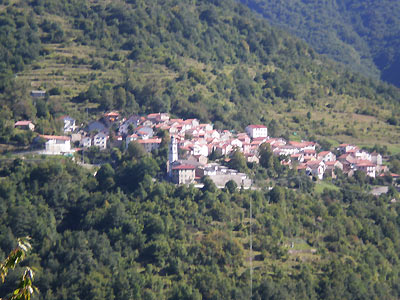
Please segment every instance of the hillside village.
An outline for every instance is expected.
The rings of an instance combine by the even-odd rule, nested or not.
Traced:
[[[207,162],[210,157],[224,157],[225,161],[229,161],[231,155],[236,151],[240,151],[249,163],[259,163],[259,149],[261,145],[268,144],[273,154],[279,157],[282,164],[320,180],[327,176],[335,178],[338,169],[349,176],[353,176],[354,172],[358,170],[373,178],[387,174],[395,178],[400,175],[390,173],[387,167],[382,164],[382,156],[376,152],[370,153],[350,144],[342,144],[336,149],[321,149],[317,143],[312,141],[287,141],[282,138],[269,137],[267,126],[256,124],[248,125],[243,132],[235,133],[228,130],[215,130],[212,124],[201,123],[196,119],[173,119],[166,113],[152,113],[145,116],[134,115],[124,118],[118,111],[112,111],[104,114],[101,119],[91,122],[85,127],[80,128],[74,119],[69,116],[60,117],[64,124],[63,131],[65,135],[61,136],[47,135],[39,135],[45,142],[45,149],[40,153],[50,155],[70,155],[77,151],[84,150],[93,146],[102,150],[112,147],[128,148],[129,143],[134,141],[141,145],[149,153],[159,148],[163,140],[155,134],[162,130],[168,132],[170,137],[169,153],[167,170],[170,180],[177,184],[186,184],[198,182],[205,175],[209,176],[218,186],[223,187],[228,181],[233,180],[239,186],[249,188],[252,182],[247,175],[214,162]],[[34,131],[35,126],[30,120],[23,120],[15,123],[14,127]]]

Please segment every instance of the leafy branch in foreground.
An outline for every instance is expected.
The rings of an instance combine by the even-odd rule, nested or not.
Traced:
[[[0,276],[3,284],[4,282],[9,270],[15,269],[18,264],[25,259],[26,255],[32,248],[30,241],[30,237],[17,238],[18,245],[17,246],[0,265]],[[37,288],[33,284],[35,273],[30,267],[26,266],[23,274],[20,281],[19,286],[12,294],[11,298],[8,300],[30,300],[34,292],[39,292]],[[1,300],[4,298],[0,298]]]

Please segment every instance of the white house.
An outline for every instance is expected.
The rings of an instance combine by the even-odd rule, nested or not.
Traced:
[[[266,126],[262,125],[250,125],[245,128],[246,133],[253,139],[255,138],[266,137],[264,138],[268,137],[268,130]]]
[[[283,155],[287,156],[291,156],[291,155],[299,153],[299,149],[293,146],[289,145],[283,145],[285,146],[278,147],[273,150],[273,153],[278,156]]]
[[[134,129],[138,127],[140,122],[140,117],[136,115],[132,115],[119,127],[118,134],[121,135],[125,135],[129,133],[129,129],[131,126],[133,130]]]
[[[356,159],[362,160],[366,160],[370,161],[372,160],[371,155],[370,153],[364,150],[360,150],[356,152],[355,151],[355,155]]]
[[[195,166],[191,165],[180,165],[172,167],[172,181],[177,184],[189,184],[193,182],[195,178]]]
[[[64,124],[63,130],[65,133],[68,132],[73,132],[75,131],[77,127],[76,126],[76,120],[68,116],[65,116],[61,118],[63,120]]]
[[[147,115],[147,120],[151,121],[154,124],[156,124],[164,122],[168,122],[170,118],[168,113],[154,113]]]
[[[208,157],[209,153],[208,152],[209,150],[207,144],[205,144],[195,143],[193,146],[193,150],[191,154],[196,155],[202,155],[206,157]]]
[[[41,135],[40,136],[40,137],[46,140],[45,146],[45,150],[44,154],[54,155],[68,153],[72,153],[71,148],[70,137],[66,136]]]
[[[89,137],[85,137],[81,139],[80,144],[82,147],[87,148],[91,147],[92,145],[92,141],[91,137],[87,136]]]
[[[311,175],[316,177],[321,180],[322,180],[326,169],[326,166],[324,162],[322,161],[314,160],[316,161],[311,161],[306,164],[306,172]]]
[[[31,92],[31,96],[34,98],[42,98],[46,96],[46,91],[40,90],[32,90]]]
[[[340,144],[338,148],[336,149],[342,153],[347,153],[352,150],[357,150],[358,148],[357,146],[349,144]]]
[[[317,158],[323,160],[325,162],[332,162],[336,161],[336,155],[329,151],[323,151],[319,153],[318,152]]]
[[[17,128],[21,129],[34,131],[35,126],[31,121],[27,120],[22,120],[24,121],[17,121],[14,125],[15,128]]]
[[[107,134],[103,132],[100,132],[94,136],[93,141],[93,146],[96,146],[100,148],[101,149],[105,149],[107,148],[107,144],[108,138],[109,138]]]
[[[159,148],[162,141],[162,139],[160,138],[155,138],[153,139],[149,139],[137,140],[138,143],[143,145],[144,149],[148,152],[152,152],[154,150]]]
[[[368,176],[374,178],[375,178],[376,174],[376,165],[369,161],[365,160],[361,160],[357,162],[354,167],[355,170],[359,170],[363,172]]]
[[[375,152],[371,153],[371,162],[377,165],[382,165],[382,156],[378,153],[374,151]]]

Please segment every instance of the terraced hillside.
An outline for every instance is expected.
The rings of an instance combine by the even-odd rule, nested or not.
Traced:
[[[2,103],[11,110],[13,119],[40,118],[37,114],[25,113],[30,109],[17,109],[22,105],[31,105],[27,96],[30,89],[45,89],[51,92],[46,104],[51,116],[70,113],[84,123],[105,110],[118,109],[125,113],[163,111],[182,117],[196,117],[204,121],[210,121],[220,128],[242,129],[247,123],[269,123],[273,134],[289,136],[295,132],[298,138],[309,136],[334,142],[350,141],[368,144],[377,142],[390,145],[399,139],[399,89],[355,74],[319,56],[303,42],[271,27],[245,7],[228,0],[216,2],[200,0],[194,4],[169,1],[150,4],[140,1],[86,1],[35,1],[29,2],[15,1],[2,8],[2,14],[8,26],[18,27],[18,19],[23,18],[38,37],[38,53],[17,68],[11,61],[8,69],[18,75],[3,90]],[[20,86],[21,95],[15,95],[15,85]],[[16,105],[15,98],[24,98],[23,102]],[[56,128],[47,126],[45,130],[55,132]],[[19,54],[10,48],[9,53]]]

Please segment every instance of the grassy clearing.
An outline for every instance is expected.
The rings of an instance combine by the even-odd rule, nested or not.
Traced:
[[[316,183],[315,188],[315,192],[319,194],[322,194],[324,190],[324,189],[328,189],[332,190],[339,191],[339,188],[331,183],[330,183],[326,181],[320,181]]]

